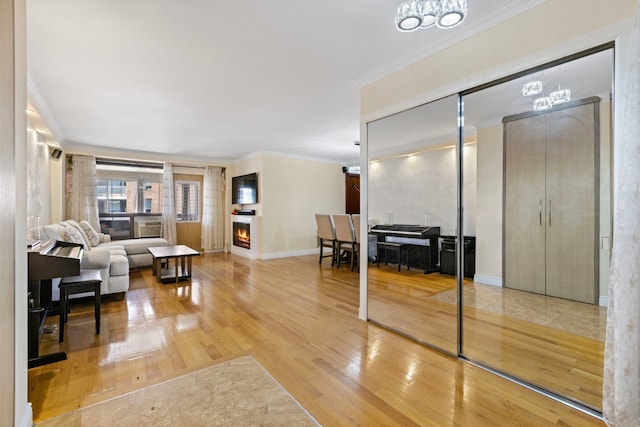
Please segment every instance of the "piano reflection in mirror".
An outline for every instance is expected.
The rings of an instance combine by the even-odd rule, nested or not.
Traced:
[[[66,354],[62,352],[39,356],[39,337],[44,327],[46,318],[51,310],[53,279],[79,275],[83,252],[82,245],[78,244],[52,240],[40,242],[36,241],[28,243],[27,261],[28,267],[28,287],[29,295],[28,308],[29,312],[28,339],[29,368],[66,359]]]
[[[370,228],[370,233],[377,236],[377,240],[381,242],[385,241],[390,242],[400,243],[408,245],[410,263],[410,267],[424,270],[425,274],[437,271],[438,261],[438,239],[440,235],[440,226],[428,226],[401,224],[393,224],[391,225],[376,225]]]

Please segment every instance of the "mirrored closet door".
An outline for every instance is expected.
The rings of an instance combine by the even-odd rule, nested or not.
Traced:
[[[477,175],[475,222],[469,216],[474,214],[464,209],[465,221],[476,223],[476,276],[474,281],[463,286],[462,354],[471,359],[596,410],[601,410],[603,357],[609,258],[608,242],[611,236],[611,209],[610,205],[611,95],[613,68],[613,49],[608,49],[567,62],[560,63],[496,85],[464,95],[464,135],[477,141],[477,162],[475,168],[463,167],[463,177],[468,173]]]
[[[368,153],[368,213],[369,237],[368,248],[370,260],[368,272],[368,314],[370,320],[423,343],[457,355],[457,301],[455,247],[457,212],[457,165],[456,157],[458,96],[451,96],[369,123],[367,129]]]
[[[368,163],[368,319],[419,342],[469,360],[541,390],[594,411],[601,411],[606,308],[612,231],[611,186],[613,47],[610,43],[470,90],[367,123]]]

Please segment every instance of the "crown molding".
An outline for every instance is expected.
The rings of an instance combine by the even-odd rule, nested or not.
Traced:
[[[61,143],[64,141],[64,136],[57,121],[51,112],[36,83],[31,74],[27,70],[27,93],[29,101],[49,130],[54,138]]]

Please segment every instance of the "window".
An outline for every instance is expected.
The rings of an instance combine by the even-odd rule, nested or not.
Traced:
[[[97,192],[99,211],[101,213],[123,213],[127,212],[127,183],[122,180],[102,179],[98,179],[97,184]]]
[[[97,191],[99,214],[131,213],[145,213],[162,214],[162,166],[156,165],[126,163],[101,159],[96,162],[97,181]]]
[[[200,201],[200,183],[197,181],[176,181],[175,188],[176,218],[178,222],[193,221],[199,221]]]

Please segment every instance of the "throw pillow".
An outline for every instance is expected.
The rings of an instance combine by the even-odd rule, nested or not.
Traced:
[[[80,226],[84,232],[91,246],[93,247],[97,246],[100,242],[100,238],[98,234],[95,230],[91,225],[91,224],[84,220],[80,222]]]
[[[64,240],[69,243],[73,243],[82,244],[85,250],[90,249],[87,247],[87,243],[81,232],[71,225],[67,225],[64,230]]]
[[[90,250],[91,246],[89,240],[85,234],[83,230],[77,222],[73,220],[67,220],[62,223],[67,227],[71,227],[78,231],[80,234],[83,240],[83,245],[85,249],[86,250]]]

